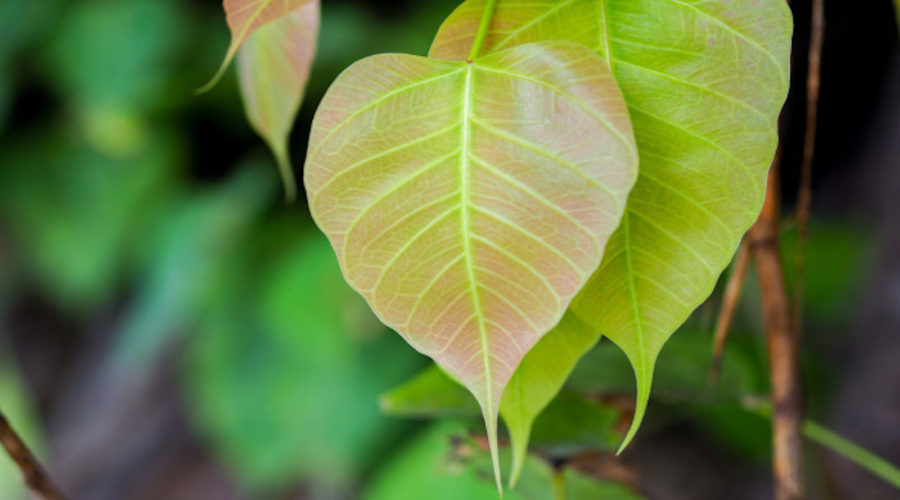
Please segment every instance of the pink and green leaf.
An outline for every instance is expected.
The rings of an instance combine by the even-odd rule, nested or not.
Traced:
[[[292,201],[296,195],[296,184],[290,163],[288,145],[288,137],[302,100],[316,48],[317,37],[319,30],[319,0],[314,0],[261,27],[248,37],[238,53],[237,62],[240,87],[248,120],[256,130],[266,141],[274,153],[282,175],[287,198]]]
[[[497,418],[503,393],[517,366],[539,339],[560,321],[569,304],[600,263],[607,240],[617,226],[636,175],[637,157],[627,110],[612,74],[602,58],[580,45],[565,41],[523,45],[465,63],[398,54],[372,56],[350,66],[330,87],[314,119],[304,178],[313,217],[331,241],[348,283],[364,296],[381,320],[402,335],[413,347],[434,359],[471,391],[481,406],[492,447],[496,451]]]
[[[313,0],[224,0],[223,5],[226,15],[226,20],[231,32],[232,38],[220,68],[211,80],[197,92],[204,92],[216,85],[223,75],[245,41],[258,29],[295,11]]]

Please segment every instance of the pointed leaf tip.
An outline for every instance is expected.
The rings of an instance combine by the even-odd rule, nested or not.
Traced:
[[[631,442],[639,429],[645,415],[649,400],[653,375],[653,367],[655,363],[655,357],[651,360],[644,360],[638,363],[632,362],[636,383],[635,409],[632,422],[621,444],[616,453],[618,457]],[[649,366],[649,373],[643,373],[637,366]]]
[[[289,13],[262,26],[247,38],[237,55],[238,79],[248,121],[269,146],[275,156],[284,186],[286,203],[292,203],[297,198],[297,186],[289,155],[288,139],[301,103],[316,50],[320,22],[319,1],[311,1]]]

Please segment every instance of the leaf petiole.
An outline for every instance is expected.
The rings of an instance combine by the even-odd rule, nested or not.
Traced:
[[[491,20],[496,3],[496,0],[487,0],[473,44],[467,60],[468,63],[470,63],[479,56],[489,29]]]

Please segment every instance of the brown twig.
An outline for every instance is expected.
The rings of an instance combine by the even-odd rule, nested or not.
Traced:
[[[778,202],[779,188],[779,157],[775,158],[769,176],[765,203],[758,220],[750,230],[751,251],[755,261],[761,291],[763,320],[766,334],[772,390],[773,424],[773,469],[775,481],[776,500],[798,500],[803,498],[802,467],[802,438],[801,434],[802,398],[798,360],[798,343],[791,327],[790,311],[779,254],[778,239],[779,206]]]
[[[822,50],[824,39],[824,0],[812,0],[810,44],[808,58],[808,68],[806,86],[806,118],[804,143],[799,192],[796,210],[797,236],[797,244],[795,256],[795,271],[792,312],[792,324],[795,336],[800,336],[802,329],[803,283],[805,249],[808,231],[808,225],[812,195],[811,180],[816,138]]]
[[[0,412],[0,442],[21,471],[25,482],[35,495],[46,500],[64,500],[64,496],[55,486],[43,468],[11,426],[4,415]]]
[[[733,318],[741,293],[742,288],[750,263],[750,254],[749,241],[746,237],[741,243],[735,259],[734,268],[727,284],[719,316],[717,321],[714,338],[714,348],[713,357],[709,373],[710,384],[714,384],[719,376],[724,348]]]

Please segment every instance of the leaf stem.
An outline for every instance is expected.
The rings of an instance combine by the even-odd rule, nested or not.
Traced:
[[[565,469],[562,467],[558,467],[554,469],[552,479],[553,486],[554,500],[566,500],[567,496],[565,476]]]
[[[466,62],[470,63],[479,56],[489,29],[491,20],[496,3],[496,0],[487,0],[477,32],[471,50]]]
[[[900,490],[900,468],[830,430],[819,425],[807,419],[803,424],[802,431],[807,438],[841,455],[877,476]]]

